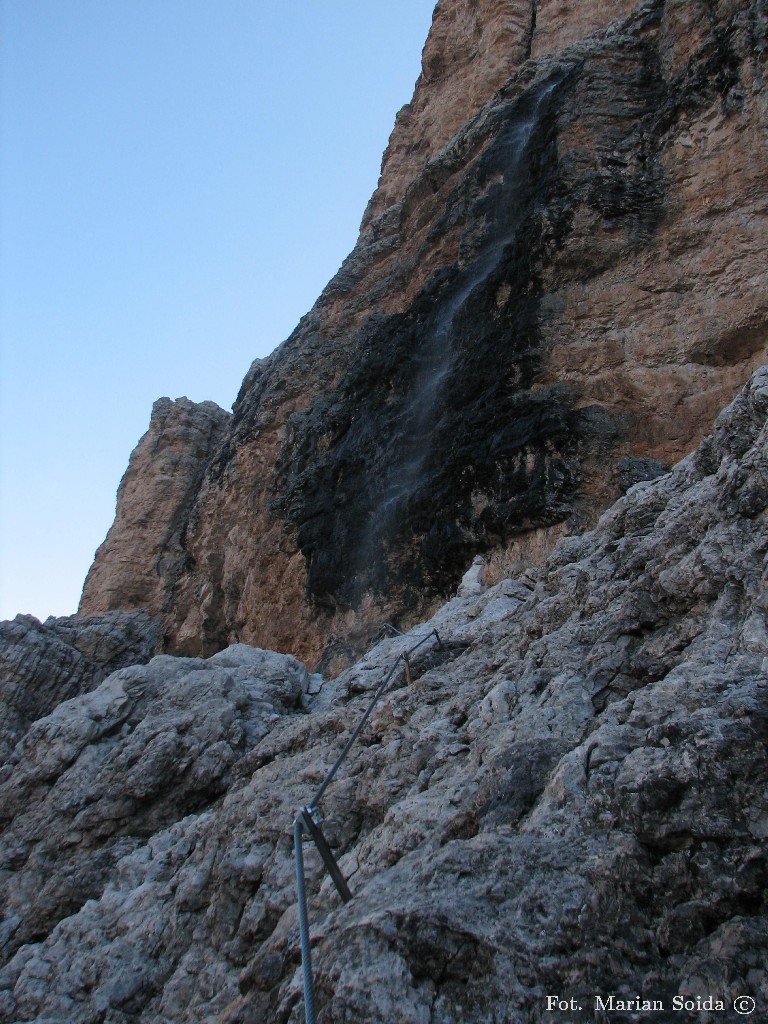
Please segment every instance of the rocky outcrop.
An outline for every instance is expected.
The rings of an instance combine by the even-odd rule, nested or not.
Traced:
[[[79,609],[81,615],[97,614],[113,609],[149,608],[156,613],[166,612],[175,580],[188,565],[185,536],[193,506],[205,471],[230,419],[230,415],[212,402],[194,403],[183,397],[174,401],[163,397],[154,404],[149,427],[133,452],[117,493],[116,518],[86,578]]]
[[[411,661],[410,681],[398,674],[323,800],[324,826],[352,888],[352,902],[342,905],[311,846],[306,849],[318,1022],[545,1022],[548,993],[576,1002],[556,1015],[564,1024],[607,1019],[593,1000],[597,994],[628,1000],[610,1020],[649,1019],[628,1004],[639,993],[664,1004],[656,1020],[731,1020],[738,995],[768,1006],[768,758],[768,366],[718,419],[712,436],[664,477],[635,485],[583,536],[562,539],[544,568],[449,603],[410,634],[379,642],[362,661],[302,700],[311,685],[295,662],[238,647],[203,662],[162,657],[143,669],[122,669],[92,693],[68,702],[37,724],[2,774],[6,943],[18,949],[0,973],[0,1021],[143,1021],[164,1024],[303,1020],[290,827],[295,810],[309,801],[397,654],[437,629]],[[68,906],[64,891],[80,873],[87,853],[93,887]],[[28,891],[36,916],[25,918],[25,903],[6,894]],[[725,1012],[696,1012],[706,998],[722,1001]],[[671,1012],[675,995],[695,1009]],[[96,850],[115,865],[101,870]]]
[[[293,658],[240,646],[233,647],[205,662],[159,655],[147,664],[119,670],[86,695],[61,702],[52,713],[31,725],[0,771],[0,819],[4,826],[0,846],[0,893],[5,918],[0,929],[0,945],[5,955],[50,933],[59,922],[77,912],[89,899],[101,896],[117,862],[136,849],[145,850],[147,839],[208,806],[232,784],[232,765],[263,738],[286,711],[298,707],[310,680],[306,669]]]
[[[416,84],[412,100],[398,112],[392,134],[383,158],[380,182],[363,219],[363,230],[392,205],[399,203],[413,180],[428,163],[485,104],[530,55],[536,20],[536,3],[532,0],[479,0],[473,3],[457,3],[453,0],[439,0],[434,11],[431,30],[422,55],[422,71]]]
[[[290,339],[247,374],[220,446],[216,448],[166,556],[144,527],[122,530],[123,547],[100,551],[92,572],[105,602],[94,606],[90,578],[82,608],[125,607],[145,602],[165,620],[169,650],[205,655],[237,640],[293,652],[329,671],[348,663],[385,619],[404,626],[430,614],[456,587],[476,553],[487,556],[489,582],[547,552],[561,535],[581,532],[630,484],[661,472],[698,444],[716,413],[765,357],[768,319],[766,267],[766,13],[764,0],[613,0],[609,3],[440,0],[413,103],[400,114],[356,248]]]
[[[91,690],[118,668],[147,662],[162,646],[162,623],[144,611],[131,612],[109,612],[99,616],[49,618],[43,623],[29,615],[19,615],[12,621],[0,622],[0,763],[4,763],[31,723],[50,714],[59,703]]]

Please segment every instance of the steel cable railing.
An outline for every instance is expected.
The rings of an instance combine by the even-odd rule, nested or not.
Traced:
[[[320,803],[327,789],[355,743],[376,705],[394,676],[402,660],[404,666],[405,682],[409,685],[412,681],[410,656],[434,636],[437,640],[438,649],[442,648],[442,642],[437,630],[433,629],[416,644],[398,655],[389,671],[376,690],[364,714],[332,766],[326,774],[311,803],[300,809],[294,821],[294,841],[299,921],[306,1024],[315,1024],[314,989],[311,962],[310,937],[302,843],[308,838],[312,839],[337,890],[345,903],[352,899],[352,894],[321,829],[322,819]],[[386,627],[401,635],[400,631],[391,626]]]

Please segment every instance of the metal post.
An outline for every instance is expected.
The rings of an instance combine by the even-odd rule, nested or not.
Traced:
[[[301,944],[305,1013],[305,1024],[315,1024],[314,996],[302,843],[304,835],[309,835],[314,841],[328,871],[343,901],[348,903],[352,895],[344,878],[319,826],[320,817],[314,818],[319,811],[320,801],[394,675],[400,662],[404,662],[405,681],[410,686],[413,680],[410,656],[434,635],[441,649],[443,645],[437,630],[433,630],[407,650],[398,655],[389,671],[374,693],[361,719],[344,746],[340,754],[326,775],[310,805],[301,809],[294,820],[294,836],[299,922]]]
[[[311,836],[335,886],[345,904],[353,898],[346,881],[317,821],[313,817],[312,811],[308,808],[304,808],[300,813],[305,831]]]
[[[305,1019],[306,1024],[315,1024],[314,994],[311,962],[310,939],[306,897],[304,867],[302,843],[303,843],[304,826],[300,815],[294,821],[294,838],[299,922],[304,993]]]

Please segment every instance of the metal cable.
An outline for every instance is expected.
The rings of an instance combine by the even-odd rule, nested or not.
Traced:
[[[305,1020],[306,1024],[315,1024],[314,994],[311,961],[310,938],[306,897],[303,854],[302,844],[305,826],[298,815],[294,823],[294,839],[299,921],[304,994]]]
[[[321,799],[366,723],[381,695],[393,676],[402,656],[398,656],[398,658],[383,681],[377,689],[363,716],[331,768],[326,775],[309,806],[314,810],[317,808]]]
[[[408,657],[434,635],[440,643],[440,638],[436,630],[432,630],[418,643],[405,652],[398,655],[391,669],[375,692],[363,716],[321,784],[309,806],[312,811],[316,810],[326,790],[361,732],[374,708],[396,671],[399,663],[402,659],[408,666]]]
[[[404,662],[407,683],[412,682],[409,656],[433,636],[437,637],[438,645],[442,648],[442,642],[437,630],[432,630],[415,645],[397,656],[390,670],[375,692],[363,716],[321,784],[311,804],[299,811],[294,822],[294,839],[299,919],[305,1011],[305,1024],[315,1024],[314,992],[311,959],[310,940],[302,844],[304,835],[320,831],[313,828],[313,814],[317,811],[321,799],[363,728],[378,701],[395,673],[400,661]],[[325,856],[324,860],[345,903],[349,893],[342,875],[341,886],[335,877]],[[329,849],[330,859],[338,872],[338,868]],[[325,840],[320,833],[323,845]]]

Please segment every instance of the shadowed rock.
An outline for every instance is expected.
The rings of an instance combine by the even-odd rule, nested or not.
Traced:
[[[31,723],[47,715],[61,702],[95,688],[106,676],[120,667],[146,662],[160,649],[162,642],[162,623],[145,612],[113,612],[97,616],[48,618],[44,623],[29,615],[19,615],[12,621],[0,622],[0,763],[4,762]]]
[[[476,597],[454,599],[409,634],[381,641],[356,665],[323,686],[304,712],[298,706],[307,677],[292,660],[237,648],[204,662],[159,658],[143,669],[124,669],[36,726],[1,790],[13,813],[6,835],[30,828],[30,843],[83,825],[123,837],[122,857],[101,876],[102,893],[57,923],[51,916],[0,972],[0,1020],[143,1021],[164,1024],[303,1020],[291,834],[293,812],[310,798],[396,656],[434,629],[440,634],[412,657],[411,684],[397,676],[323,801],[324,828],[354,895],[342,906],[313,848],[306,849],[318,1022],[450,1021],[537,1024],[547,1020],[545,993],[574,997],[592,1012],[594,993],[648,994],[671,1010],[673,996],[768,999],[767,855],[768,597],[768,366],[753,377],[699,448],[658,480],[638,483],[602,517],[593,532],[562,540],[545,567],[520,581],[505,580]],[[6,893],[42,883],[21,852],[4,866]],[[73,876],[60,840],[46,862],[46,893]],[[221,770],[186,817],[165,825],[194,795],[202,761]],[[24,927],[15,904],[8,929]],[[126,714],[135,733],[114,731]],[[585,1019],[576,1011],[559,1014],[569,1024]],[[127,817],[101,812],[117,801]],[[176,748],[166,760],[144,753]]]

